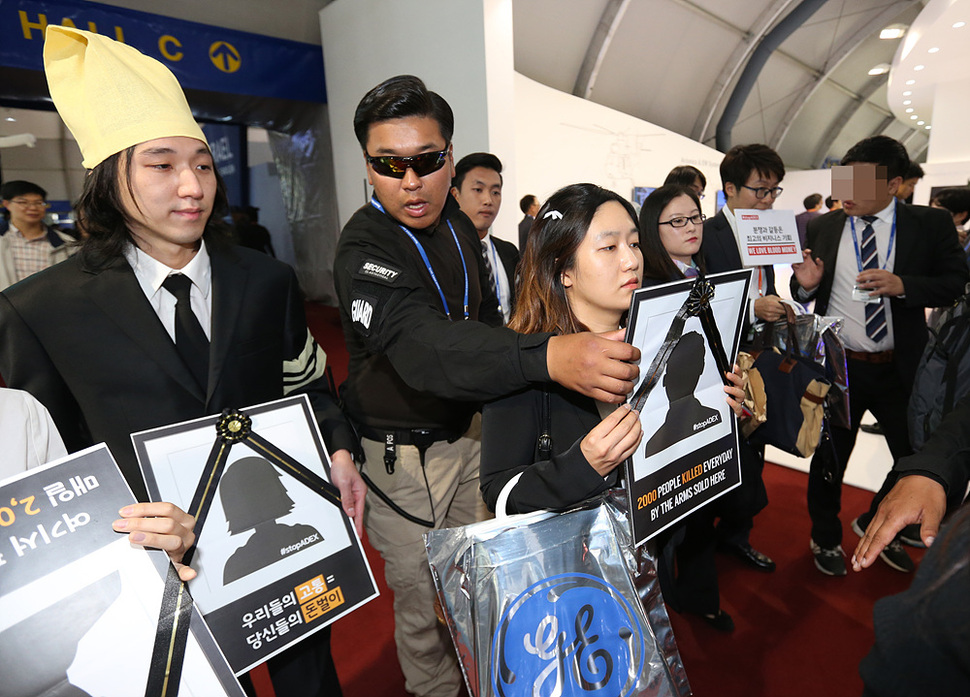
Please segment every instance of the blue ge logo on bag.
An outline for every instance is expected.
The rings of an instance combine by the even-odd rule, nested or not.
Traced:
[[[645,661],[645,643],[644,633],[634,609],[616,588],[599,578],[585,574],[571,573],[551,577],[532,585],[515,599],[500,619],[492,645],[491,681],[495,694],[501,697],[561,697],[565,695],[589,694],[595,697],[626,697],[634,692]]]

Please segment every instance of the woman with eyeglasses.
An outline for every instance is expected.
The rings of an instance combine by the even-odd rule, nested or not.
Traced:
[[[641,245],[644,257],[644,278],[655,283],[693,277],[705,272],[703,259],[700,253],[705,215],[701,213],[699,198],[692,188],[671,184],[656,189],[645,200],[640,211]]]
[[[708,505],[658,536],[658,575],[665,600],[674,610],[699,615],[716,630],[731,632],[735,626],[729,614],[721,609],[715,560],[716,542],[713,506]],[[653,285],[697,276],[705,271],[701,249],[705,216],[700,212],[700,202],[694,190],[688,187],[672,184],[655,189],[645,200],[640,210],[641,246],[644,258],[644,285]],[[740,378],[733,375],[732,380],[740,385]]]
[[[527,389],[484,406],[480,487],[487,506],[493,511],[501,495],[507,497],[505,508],[509,513],[522,513],[540,509],[560,509],[602,493],[618,483],[619,467],[633,452],[643,438],[638,413],[626,405],[615,408],[555,385]],[[634,291],[640,286],[644,268],[637,218],[631,205],[617,194],[591,184],[575,184],[559,190],[540,208],[521,261],[518,297],[510,327],[522,333],[553,332],[560,334],[591,330],[597,333],[621,328]],[[734,413],[740,412],[741,389],[725,388]],[[722,624],[731,620],[716,607],[706,613]],[[551,435],[551,445],[543,438]]]

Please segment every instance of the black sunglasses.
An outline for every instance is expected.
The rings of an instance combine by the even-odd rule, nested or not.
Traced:
[[[379,156],[375,157],[365,154],[365,159],[378,174],[399,179],[404,178],[407,169],[411,169],[419,178],[440,170],[444,166],[449,150],[449,146],[443,150],[406,157],[392,156]]]

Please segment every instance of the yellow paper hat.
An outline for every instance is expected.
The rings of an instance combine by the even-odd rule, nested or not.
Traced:
[[[83,156],[83,167],[90,169],[114,154],[134,145],[159,138],[184,136],[206,142],[204,134],[194,119],[178,81],[166,66],[129,46],[94,33],[63,26],[48,25],[43,55],[50,93],[58,112],[78,142]]]

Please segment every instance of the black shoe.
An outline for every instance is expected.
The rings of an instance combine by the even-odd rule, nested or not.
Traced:
[[[893,540],[881,551],[879,556],[885,563],[895,570],[906,573],[912,572],[916,566],[897,538]],[[853,520],[851,525],[854,532],[861,537],[863,537],[870,521],[867,513],[860,516]]]
[[[766,555],[755,549],[749,543],[737,544],[721,543],[720,549],[737,557],[752,567],[765,572],[773,572],[776,567],[775,562]]]
[[[860,428],[863,432],[871,434],[884,436],[885,434],[880,424],[878,422],[871,424],[861,424]]]
[[[830,548],[821,547],[814,540],[810,540],[810,547],[815,559],[815,564],[819,571],[826,575],[833,576],[847,576],[847,570],[844,558],[844,552],[840,544]]]
[[[716,614],[706,615],[700,615],[705,622],[716,630],[727,633],[734,631],[735,625],[730,615],[721,608]]]
[[[906,573],[910,573],[914,571],[915,567],[914,563],[907,553],[898,539],[893,539],[880,553],[880,558],[888,565],[895,570]]]
[[[920,525],[915,523],[905,526],[898,536],[898,540],[904,544],[916,548],[925,549],[926,547],[921,538],[920,531]]]

